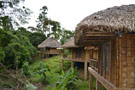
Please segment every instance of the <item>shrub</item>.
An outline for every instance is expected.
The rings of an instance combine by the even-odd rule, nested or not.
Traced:
[[[41,61],[40,64],[40,66],[36,69],[36,73],[40,75],[42,75],[40,81],[41,79],[41,81],[43,84],[48,83],[47,80],[47,79],[49,76],[47,74],[48,71],[50,71],[49,66],[45,64],[44,65]]]
[[[15,67],[17,64],[20,68],[21,67],[23,62],[26,61],[30,60],[30,54],[28,50],[23,46],[18,43],[10,43],[5,49],[5,53],[6,55],[5,60],[6,60],[5,64],[8,65],[10,64],[11,67]]]
[[[5,64],[7,66],[11,67],[15,67],[16,64],[20,66],[19,67],[23,66],[21,64],[24,62],[22,61],[26,61],[30,62],[31,61],[33,56],[36,55],[37,49],[31,44],[29,39],[25,36],[22,36],[20,33],[19,35],[13,34],[13,31],[5,31],[1,29],[0,30],[0,47],[3,49],[0,49],[0,57],[1,61],[3,58],[3,64]]]
[[[32,67],[29,66],[29,62],[24,62],[22,66],[23,74],[27,76],[31,76],[31,71],[30,68]]]
[[[4,51],[3,50],[1,46],[0,49],[0,62],[4,61],[5,55]]]

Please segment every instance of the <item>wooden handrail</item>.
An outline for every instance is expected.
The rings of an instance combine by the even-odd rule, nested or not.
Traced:
[[[95,66],[90,65],[90,67],[97,71],[98,71],[98,68],[94,67]]]
[[[90,66],[88,69],[89,71],[96,79],[97,80],[108,90],[112,90],[116,89],[116,86],[114,85],[110,82],[105,79],[91,68]]]

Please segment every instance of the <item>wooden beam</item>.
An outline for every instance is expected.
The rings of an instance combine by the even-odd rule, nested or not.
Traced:
[[[117,87],[110,82],[105,79],[96,72],[90,67],[88,69],[90,73],[90,77],[91,77],[92,74],[96,79],[97,80],[108,90],[112,90],[116,88]],[[90,78],[90,79],[91,79],[92,78]]]
[[[92,36],[90,37],[94,36],[98,37],[98,36],[102,37],[100,36],[105,37],[115,37],[117,35],[115,34],[103,33],[86,33],[85,37],[86,36]]]

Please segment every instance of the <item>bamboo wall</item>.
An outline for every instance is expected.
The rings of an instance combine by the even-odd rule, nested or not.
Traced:
[[[108,59],[104,59],[106,61],[103,61],[103,56],[103,51],[106,51],[106,47],[105,46],[103,50],[103,47],[100,47],[99,56],[98,69],[98,73],[106,79],[112,83],[117,87],[122,88],[135,88],[135,35],[133,34],[125,34],[123,35],[121,36],[123,37],[119,37],[113,40],[109,41],[110,43],[110,48],[109,55],[110,53],[109,60],[109,72],[107,75],[106,71],[107,73],[106,68],[107,62],[106,60]],[[108,52],[104,52],[105,53],[107,53],[104,55],[107,55]],[[102,66],[105,65],[104,67]]]
[[[119,53],[119,59],[118,57],[119,61],[119,70],[120,68],[119,75],[119,87],[134,88],[135,88],[135,35],[133,34],[126,34],[128,35],[123,35],[122,38],[121,38],[118,40],[119,44],[119,50],[118,55]]]

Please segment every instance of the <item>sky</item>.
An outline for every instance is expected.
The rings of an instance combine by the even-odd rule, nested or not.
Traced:
[[[31,20],[30,20],[28,25],[26,26],[36,26],[36,22],[35,21],[37,18],[40,12],[40,8],[42,8],[42,6],[47,6],[48,8],[48,17],[53,20],[57,21],[61,23],[62,28],[64,28],[68,30],[75,30],[75,28],[79,22],[85,18],[87,16],[95,12],[106,9],[110,7],[123,5],[134,4],[135,4],[135,0],[25,0],[25,3],[24,3],[26,7],[27,7],[33,11],[33,14],[31,16]]]

